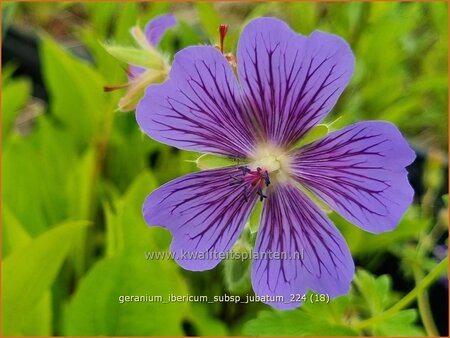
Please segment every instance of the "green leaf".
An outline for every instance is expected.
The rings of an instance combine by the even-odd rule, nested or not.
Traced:
[[[2,198],[17,219],[31,236],[35,236],[46,230],[50,225],[59,223],[67,219],[68,215],[67,211],[69,207],[65,187],[69,175],[73,169],[77,160],[75,146],[69,135],[63,130],[57,128],[55,124],[51,123],[47,115],[37,117],[31,134],[24,137],[17,134],[12,135],[4,149],[2,161],[3,177]]]
[[[354,279],[354,283],[357,288],[352,289],[352,297],[353,301],[363,316],[372,317],[381,313],[390,307],[397,301],[398,297],[392,290],[391,279],[389,275],[384,275],[377,277],[364,270],[358,270]],[[426,334],[420,326],[416,325],[418,315],[416,309],[403,310],[377,324],[375,324],[370,328],[374,336],[422,336]]]
[[[360,229],[343,218],[334,212],[329,215],[331,219],[337,226],[345,237],[348,244],[353,255],[358,255],[366,257],[373,257],[373,253],[379,253],[388,248],[392,248],[397,244],[409,239],[417,239],[422,231],[430,226],[430,219],[423,218],[419,207],[412,205],[406,212],[396,229],[390,232],[378,234],[370,234]]]
[[[99,36],[106,36],[110,27],[111,22],[120,5],[119,3],[111,2],[100,3],[96,2],[88,2],[83,5],[88,14],[90,19],[90,22]]]
[[[364,301],[368,308],[371,316],[381,313],[386,308],[393,303],[393,296],[391,288],[391,278],[387,275],[383,275],[378,278],[363,270],[358,270],[354,279],[354,283],[357,288],[359,297]]]
[[[23,226],[20,222],[14,215],[7,205],[3,201],[2,206],[2,256],[6,257],[12,252],[21,248],[25,246],[29,243],[31,239],[29,235],[26,231]]]
[[[120,14],[117,19],[114,26],[114,34],[113,36],[115,41],[119,41],[124,44],[129,44],[133,43],[133,39],[130,33],[130,28],[136,25],[136,18],[140,17],[141,8],[139,3],[135,2],[127,2],[119,4],[120,8]]]
[[[158,227],[150,227],[145,223],[142,212],[142,206],[145,199],[158,185],[153,175],[149,171],[145,171],[138,175],[129,187],[123,197],[119,199],[115,199],[111,205],[105,205],[107,228],[107,251],[110,256],[120,252],[125,252],[136,255],[140,257],[145,257],[145,252],[152,250],[167,250],[171,241],[171,237],[168,231]]]
[[[94,218],[94,213],[97,207],[98,199],[97,201],[98,188],[96,171],[98,170],[97,151],[91,147],[86,150],[86,151],[72,169],[67,179],[66,187],[68,214],[71,219],[77,219],[90,220]],[[72,257],[74,260],[75,270],[79,277],[86,270],[86,238],[87,234],[83,233],[74,243],[74,248]]]
[[[11,79],[14,73],[17,69],[17,65],[13,62],[10,62],[2,66],[2,74],[1,78],[2,88],[4,89]]]
[[[276,7],[280,4],[273,2],[261,2],[256,4],[246,16],[245,19],[244,24],[249,22],[254,19],[263,16],[269,16],[272,12],[276,10]]]
[[[2,8],[2,40],[3,40],[5,36],[10,24],[14,18],[16,10],[18,6],[18,4],[14,2],[7,2],[1,4]]]
[[[242,239],[239,239],[231,250],[232,256],[224,261],[224,271],[225,283],[229,291],[238,294],[242,294],[250,291],[251,287],[250,273],[252,264],[251,253],[252,247]]]
[[[157,50],[153,49],[144,49],[133,47],[126,47],[122,46],[114,45],[103,44],[103,46],[106,50],[106,51],[119,60],[128,64],[139,66],[149,69],[162,70],[164,67],[164,62],[161,55]]]
[[[112,206],[108,203],[104,201],[103,207],[103,211],[105,216],[106,230],[106,246],[105,251],[107,257],[111,257],[117,254],[123,246],[123,238],[120,225],[118,223],[117,217],[114,211]]]
[[[104,80],[89,64],[65,50],[53,40],[47,37],[42,37],[40,45],[40,54],[42,61],[43,76],[45,81],[46,87],[49,91],[51,112],[57,119],[61,121],[71,137],[76,143],[79,149],[82,150],[89,144],[96,133],[103,128],[103,121],[105,114],[105,93],[103,92]]]
[[[11,131],[20,109],[24,107],[31,94],[31,82],[27,79],[22,78],[8,81],[7,85],[2,88],[2,141],[4,142],[5,139]]]
[[[285,4],[288,9],[287,14],[288,22],[292,28],[296,31],[300,33],[309,35],[317,26],[317,20],[318,14],[317,3],[313,2],[290,2]]]
[[[79,160],[79,162],[75,164],[70,176],[68,178],[67,187],[67,191],[69,210],[69,215],[76,219],[90,219],[92,211],[95,207],[94,198],[95,191],[92,190],[96,187],[95,181],[93,181],[97,167],[96,149],[92,148],[87,149],[87,150]]]
[[[123,68],[121,63],[117,62],[117,59],[107,52],[98,41],[102,40],[98,31],[93,31],[91,27],[86,27],[78,32],[78,37],[89,51],[94,59],[95,59],[96,69],[103,78],[104,80],[103,85],[114,85],[127,82],[127,76],[126,72]],[[118,90],[114,91],[107,92],[107,109],[114,110],[118,101],[123,93],[123,90]]]
[[[3,150],[2,163],[2,199],[9,207],[17,219],[25,228],[28,233],[33,236],[43,232],[49,225],[42,208],[41,201],[41,190],[42,182],[38,171],[29,164],[32,163],[39,166],[40,161],[37,161],[36,153],[31,144],[20,139],[11,140]]]
[[[200,22],[207,33],[211,43],[219,42],[219,26],[223,23],[219,15],[217,10],[213,9],[215,4],[206,2],[196,2],[195,4]]]
[[[50,336],[53,334],[52,327],[53,314],[52,311],[52,295],[50,290],[46,291],[41,299],[34,307],[29,313],[22,323],[20,331],[23,336]]]
[[[374,327],[373,332],[375,336],[405,336],[407,337],[420,336],[424,337],[426,334],[423,328],[415,324],[418,318],[418,314],[416,309],[407,309],[409,310],[404,310],[378,324]]]
[[[146,142],[153,144],[152,152],[151,155],[157,155],[152,162],[152,172],[158,179],[158,183],[162,184],[185,174],[198,171],[198,168],[196,167],[195,160],[197,153],[194,154],[186,151],[178,151],[171,147],[163,144],[159,144],[147,138]]]
[[[46,114],[37,119],[33,138],[26,141],[33,144],[35,155],[33,170],[38,172],[41,194],[39,203],[42,204],[42,208],[48,219],[48,224],[55,224],[63,221],[72,216],[68,211],[73,207],[69,202],[71,196],[67,196],[66,191],[66,186],[70,177],[77,166],[80,160],[76,150],[76,141],[71,138],[58,124],[52,122]],[[78,199],[75,204],[82,204]],[[84,219],[80,217],[70,219]]]
[[[446,194],[442,196],[442,200],[444,204],[445,207],[448,208],[448,194]]]
[[[177,18],[177,25],[172,29],[168,30],[165,34],[158,47],[165,52],[171,55],[175,54],[177,51],[190,46],[204,43],[205,42],[204,38],[196,28],[191,24],[182,20],[181,18]]]
[[[60,225],[50,230],[33,240],[25,247],[9,255],[2,263],[2,301],[3,309],[2,313],[3,331],[3,335],[23,335],[22,328],[27,319],[33,312],[52,284],[73,243],[74,239],[85,230],[87,222],[69,222]]]
[[[168,249],[171,237],[168,231],[161,228],[150,227],[145,223],[142,212],[142,207],[145,199],[152,191],[158,187],[155,177],[149,171],[143,171],[130,186],[122,200],[121,208],[118,214],[118,220],[123,237],[124,251],[137,253],[141,257],[146,250],[159,250]]]
[[[19,330],[24,336],[37,335],[47,336],[52,334],[52,296],[50,291],[46,291],[41,299],[35,307],[22,322]],[[3,244],[2,249],[3,253],[3,257],[5,257],[12,252],[16,252],[27,246],[32,240],[31,238],[20,223],[15,217],[7,206],[3,202],[2,209],[2,222]]]
[[[109,142],[106,156],[105,167],[105,171],[108,172],[108,177],[121,191],[125,191],[130,184],[148,165],[148,156],[149,152],[158,150],[159,144],[155,141],[143,136],[142,132],[136,126],[136,120],[134,114],[119,114],[114,121],[115,127]]]
[[[187,295],[186,287],[175,263],[168,261],[146,261],[143,256],[126,254],[102,260],[95,265],[92,269],[82,280],[75,294],[68,307],[65,318],[65,335],[139,336],[170,335],[174,336],[183,334],[181,322],[187,309],[188,303],[182,302],[171,302],[164,304],[159,301],[146,301],[120,303],[121,296],[146,296],[150,297],[161,296],[163,300],[168,301],[169,294],[180,295]]]
[[[347,296],[343,296],[332,300],[329,304],[325,303],[304,303],[298,310],[284,311],[261,311],[257,318],[246,323],[243,330],[245,335],[266,336],[317,336],[321,335],[330,336],[353,336],[358,335],[358,332],[346,325],[343,320],[344,312],[348,304],[349,300]]]
[[[226,324],[212,315],[211,312],[210,304],[194,303],[190,303],[190,310],[187,315],[187,319],[191,322],[195,330],[195,334],[199,336],[229,336]]]

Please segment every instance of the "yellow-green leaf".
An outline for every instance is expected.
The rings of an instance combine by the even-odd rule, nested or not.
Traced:
[[[87,222],[78,222],[68,222],[53,228],[30,242],[27,246],[9,255],[2,263],[2,309],[3,335],[9,336],[22,334],[21,329],[29,316],[34,310],[49,289],[53,282],[75,239],[86,229]]]

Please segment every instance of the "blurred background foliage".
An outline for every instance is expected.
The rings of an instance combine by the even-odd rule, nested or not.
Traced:
[[[447,255],[448,217],[447,191],[448,97],[448,16],[447,3],[176,3],[2,3],[3,17],[2,56],[2,321],[4,335],[352,335],[364,334],[408,336],[430,334],[448,335],[448,287],[446,274],[436,273],[439,261]],[[349,244],[358,269],[350,294],[333,300],[330,304],[306,303],[298,310],[280,312],[260,303],[119,303],[119,295],[215,295],[252,293],[248,277],[248,261],[239,266],[219,266],[211,271],[199,273],[184,271],[170,260],[145,260],[145,251],[168,250],[171,238],[166,230],[146,227],[141,214],[142,202],[149,192],[171,179],[199,169],[192,162],[198,155],[159,144],[141,133],[132,113],[118,113],[116,107],[123,91],[103,93],[103,86],[127,81],[124,65],[104,51],[101,42],[131,45],[130,27],[163,13],[174,13],[179,23],[162,39],[161,48],[170,58],[178,50],[191,44],[217,44],[219,23],[230,25],[224,50],[234,52],[242,26],[256,16],[275,16],[287,21],[295,31],[306,34],[318,29],[341,35],[350,43],[356,56],[356,72],[349,86],[326,122],[334,121],[333,130],[360,120],[379,119],[392,121],[401,129],[417,152],[418,158],[410,167],[410,178],[416,192],[415,201],[395,231],[376,236],[361,231],[335,214],[330,214]],[[399,301],[412,290],[413,296],[407,303]],[[394,304],[404,305],[392,312]]]

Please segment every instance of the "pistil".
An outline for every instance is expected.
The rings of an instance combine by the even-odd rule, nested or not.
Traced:
[[[252,170],[248,167],[242,166],[238,168],[241,172],[241,176],[232,176],[233,181],[230,185],[238,185],[243,187],[243,197],[245,201],[248,201],[248,196],[255,192],[259,197],[260,201],[267,197],[264,193],[263,189],[264,189],[270,185],[270,179],[268,171],[262,168],[258,167],[254,170]]]

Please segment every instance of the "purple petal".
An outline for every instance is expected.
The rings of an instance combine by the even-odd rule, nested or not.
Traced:
[[[374,233],[378,233],[394,229],[412,201],[414,192],[408,181],[406,167],[415,160],[415,155],[397,128],[392,124],[387,122],[372,121],[353,124],[348,127],[329,134],[323,138],[307,145],[294,154],[292,165],[293,174],[304,185],[319,196],[346,219],[367,231]]]
[[[214,153],[241,158],[254,151],[255,143],[248,112],[244,109],[236,78],[229,64],[220,52],[212,47],[203,47],[197,46],[184,49],[176,54],[168,80],[163,85],[155,85],[148,87],[145,95],[138,105],[136,114],[138,123],[148,136],[159,141],[182,149]]]
[[[131,65],[129,65],[128,68],[128,81],[130,82],[134,80],[140,75],[145,72],[145,69],[139,66]]]
[[[259,115],[259,122],[266,138],[276,145],[285,146],[293,144],[324,118],[334,105],[348,83],[353,73],[354,57],[348,44],[340,37],[334,35],[315,31],[308,37],[299,35],[290,29],[285,22],[273,18],[260,18],[248,23],[241,35],[237,49],[238,71],[239,77],[249,103]]]
[[[146,24],[144,31],[146,37],[150,44],[154,46],[158,45],[166,30],[176,25],[176,18],[172,15],[162,15],[154,18]]]
[[[170,230],[173,236],[171,251],[176,255],[175,260],[184,268],[189,270],[200,271],[213,268],[223,259],[223,255],[228,252],[239,236],[255,203],[257,195],[253,194],[253,198],[244,198],[243,186],[233,184],[235,179],[242,171],[236,167],[227,167],[220,169],[201,171],[178,178],[162,186],[149,195],[145,200],[143,210],[145,220],[150,225],[159,225]]]
[[[280,185],[270,191],[263,209],[261,224],[254,252],[261,256],[254,260],[252,272],[252,284],[256,294],[260,296],[280,296],[284,297],[284,302],[270,301],[266,303],[281,309],[295,308],[301,304],[300,297],[311,289],[315,292],[328,294],[331,298],[347,293],[354,273],[354,264],[345,240],[335,227],[307,196],[294,186]],[[267,252],[278,253],[286,256],[282,259],[278,259],[274,256],[268,257]]]

